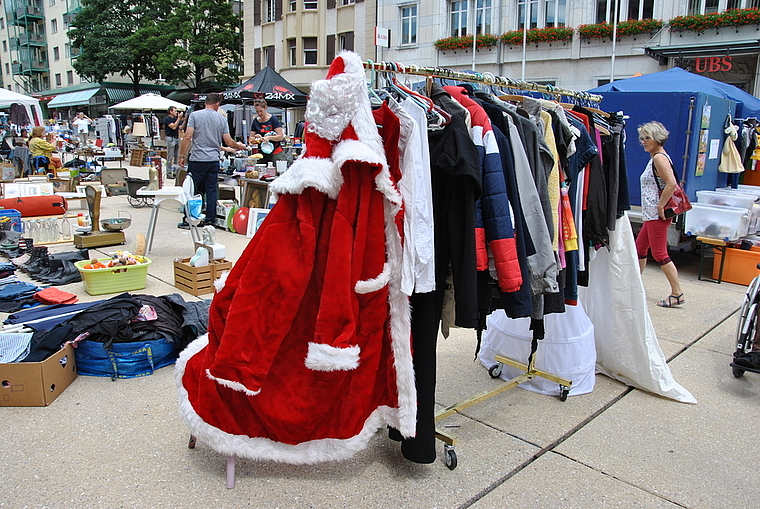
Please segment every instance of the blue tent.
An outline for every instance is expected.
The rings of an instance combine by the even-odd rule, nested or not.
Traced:
[[[740,118],[755,117],[760,119],[760,100],[732,85],[717,81],[676,67],[668,70],[637,77],[620,80],[589,90],[592,93],[615,91],[644,92],[685,92],[692,93],[701,92],[711,95],[731,100],[737,103],[736,116]]]

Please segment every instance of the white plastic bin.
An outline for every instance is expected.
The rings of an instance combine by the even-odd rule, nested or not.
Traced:
[[[747,209],[741,208],[700,203],[694,203],[692,209],[685,213],[685,233],[689,235],[702,236],[727,241],[734,241],[748,234],[749,221],[749,213]]]
[[[750,222],[748,230],[750,234],[760,231],[760,187],[752,186],[745,186],[745,189],[735,189],[728,187],[716,188],[716,191],[724,194],[739,195],[745,197],[749,196],[753,198],[754,202],[753,206],[750,212]],[[755,188],[757,191],[752,190],[747,188]]]

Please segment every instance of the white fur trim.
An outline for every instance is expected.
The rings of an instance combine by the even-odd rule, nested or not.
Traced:
[[[261,392],[261,388],[257,391],[252,391],[240,383],[220,378],[214,377],[211,373],[209,369],[206,369],[206,374],[209,379],[214,381],[220,385],[224,386],[236,391],[244,393],[249,396],[255,396]]]
[[[221,276],[214,281],[214,286],[217,292],[220,292],[224,287],[226,283],[226,281],[229,275],[229,270],[226,270],[222,272]]]
[[[340,370],[345,371],[356,369],[359,365],[360,355],[360,347],[357,345],[346,348],[338,348],[326,344],[309,342],[308,347],[308,352],[305,361],[305,366],[311,370],[320,371],[336,371]]]
[[[308,187],[313,188],[328,195],[331,199],[336,199],[343,184],[343,179],[340,167],[332,159],[310,157],[306,157],[297,160],[284,174],[273,181],[270,185],[270,189],[275,195],[290,194],[299,194]]]
[[[363,294],[377,291],[384,287],[389,283],[391,275],[391,268],[390,264],[386,262],[384,265],[383,270],[378,276],[372,279],[357,281],[354,289],[356,293]]]

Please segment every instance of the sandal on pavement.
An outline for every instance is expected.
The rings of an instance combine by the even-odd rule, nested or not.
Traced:
[[[677,306],[682,304],[686,301],[683,297],[683,292],[677,296],[673,295],[669,295],[667,299],[656,302],[657,306],[669,308]]]

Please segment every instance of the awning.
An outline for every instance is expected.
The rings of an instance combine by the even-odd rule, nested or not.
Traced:
[[[62,108],[79,105],[88,104],[91,98],[100,91],[100,88],[95,88],[57,95],[47,105],[48,108]]]
[[[105,88],[108,98],[108,103],[113,104],[125,101],[134,97],[136,97],[132,88],[113,88],[107,87]],[[140,88],[140,95],[151,92],[158,93],[154,90],[144,89]]]
[[[667,59],[671,57],[694,58],[698,57],[752,54],[760,53],[760,40],[754,39],[753,40],[735,41],[730,41],[684,45],[660,46],[649,47],[645,48],[645,53],[649,56],[656,59],[663,65],[667,64]]]

